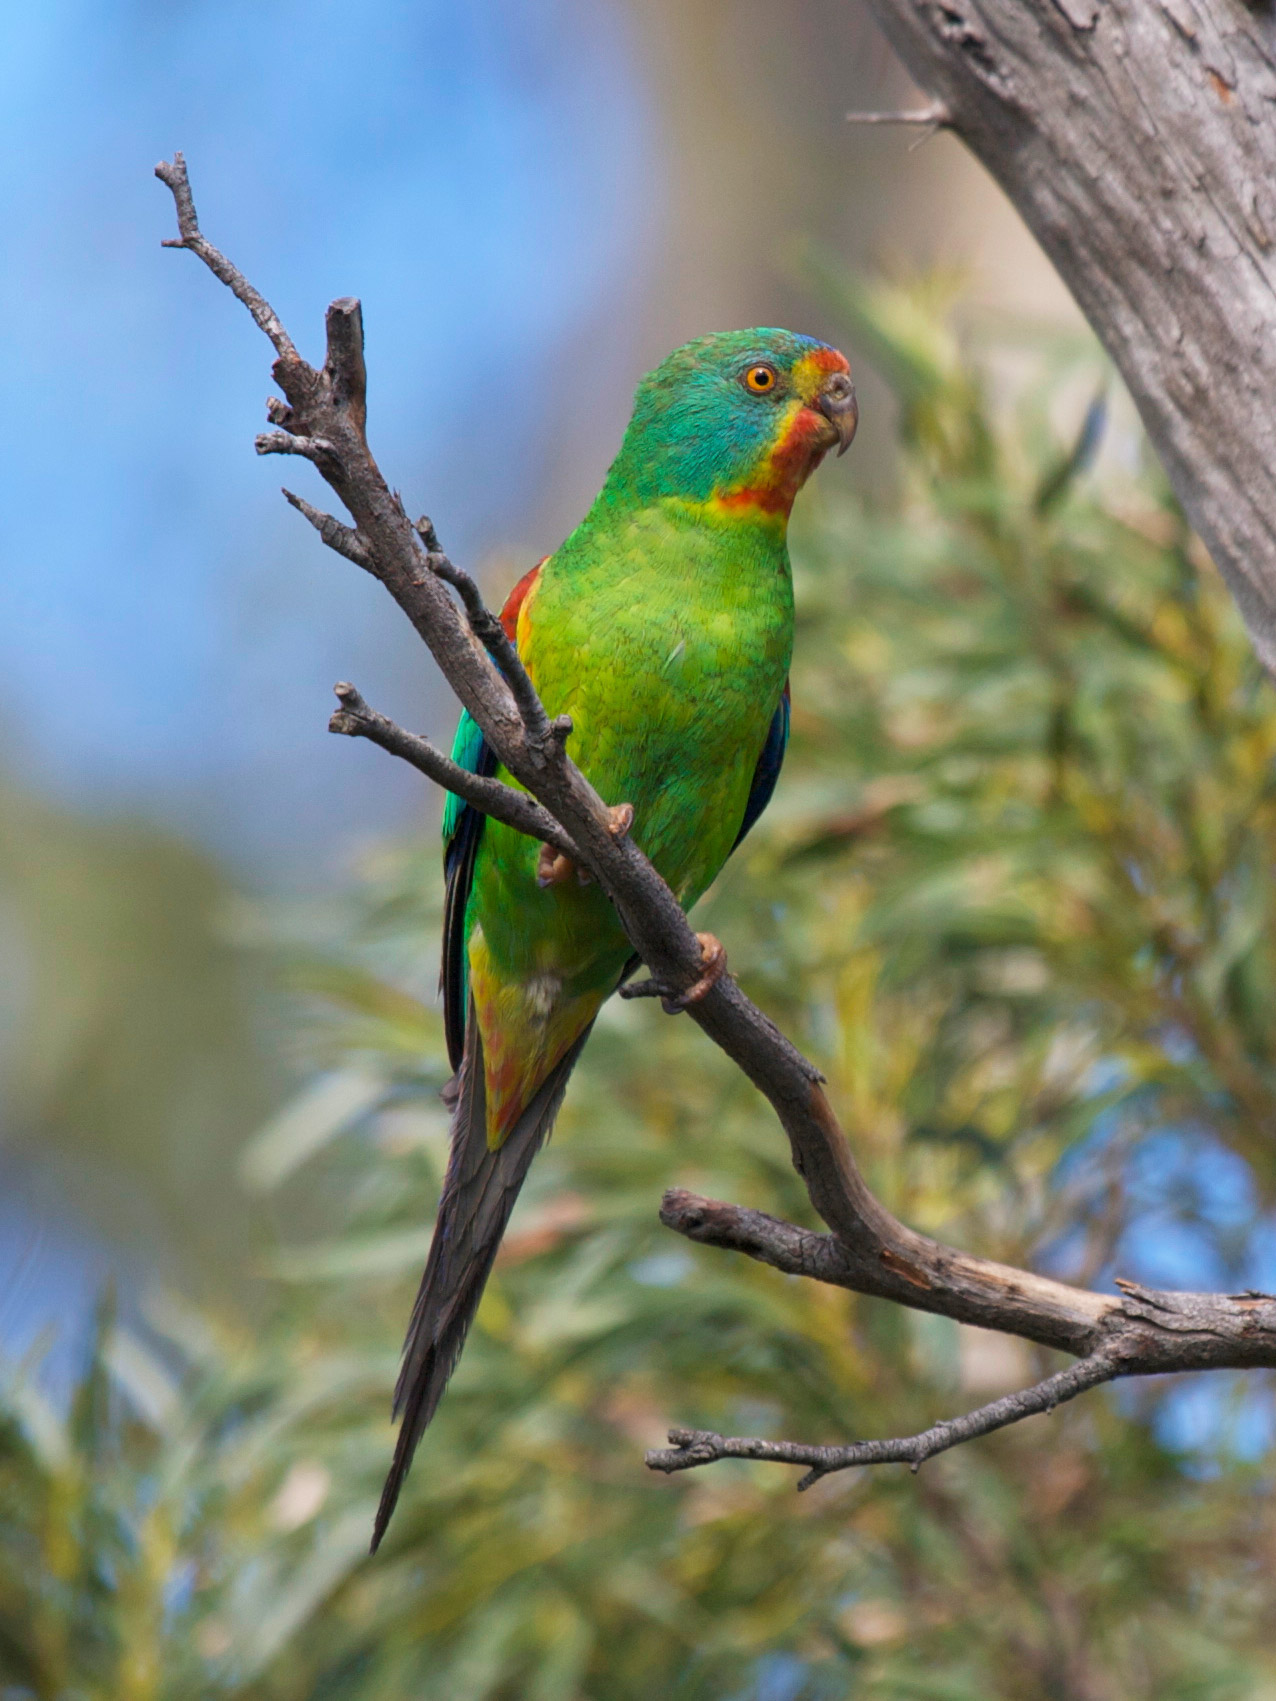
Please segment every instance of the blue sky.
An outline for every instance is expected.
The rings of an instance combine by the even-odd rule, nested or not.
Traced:
[[[388,474],[417,506],[429,505],[451,549],[472,564],[500,545],[540,551],[558,541],[530,536],[556,423],[588,387],[592,361],[625,362],[624,349],[591,350],[581,325],[625,325],[624,301],[656,223],[653,128],[622,9],[591,0],[339,5],[326,0],[259,5],[60,2],[6,9],[0,23],[0,219],[3,230],[4,537],[0,573],[0,664],[23,721],[3,760],[16,777],[78,805],[141,812],[232,855],[251,879],[290,884],[426,808],[421,788],[377,753],[327,739],[331,683],[346,676],[399,715],[442,725],[449,716],[419,645],[377,589],[323,550],[278,498],[279,483],[314,484],[310,469],[251,454],[269,384],[269,350],[242,310],[189,256],[160,249],[174,217],[167,193],[150,175],[157,158],[185,149],[205,229],[267,292],[304,349],[317,351],[326,301],[353,292],[365,301],[374,440]]]

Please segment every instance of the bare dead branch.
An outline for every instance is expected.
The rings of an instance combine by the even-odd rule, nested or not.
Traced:
[[[927,1459],[962,1443],[1054,1409],[1078,1395],[1121,1374],[1117,1365],[1101,1352],[1069,1366],[1029,1388],[1002,1397],[960,1417],[939,1422],[923,1432],[909,1437],[824,1446],[753,1438],[730,1438],[706,1431],[674,1429],[669,1432],[670,1448],[649,1450],[644,1457],[648,1468],[670,1474],[729,1458],[755,1459],[810,1467],[797,1486],[800,1492],[830,1473],[858,1467],[890,1463],[907,1463],[915,1473]]]
[[[163,161],[155,167],[155,175],[172,191],[178,216],[179,238],[165,241],[162,246],[187,249],[196,254],[210,270],[243,303],[283,360],[293,362],[300,360],[296,349],[270,304],[229,260],[201,234],[183,154],[178,150],[171,162]]]
[[[325,438],[309,437],[281,430],[257,435],[255,442],[256,453],[260,455],[279,454],[294,455],[308,459],[318,466],[324,461],[334,459],[336,455],[334,445]]]
[[[1057,1405],[1099,1383],[1120,1377],[1221,1368],[1258,1368],[1276,1363],[1276,1297],[1252,1291],[1236,1295],[1161,1293],[1119,1279],[1120,1296],[1094,1294],[1026,1272],[973,1259],[920,1236],[913,1237],[908,1268],[900,1264],[897,1246],[869,1229],[864,1239],[851,1242],[789,1223],[757,1211],[673,1189],[662,1199],[661,1222],[692,1240],[747,1255],[783,1271],[1029,1339],[1079,1355],[1079,1363],[1031,1388],[909,1438],[829,1447],[722,1437],[701,1432],[670,1431],[673,1451],[648,1454],[647,1463],[660,1470],[684,1469],[730,1456],[810,1465],[819,1474],[856,1465],[902,1461],[916,1464],[932,1454]],[[914,1291],[900,1292],[901,1277]]]
[[[331,302],[326,315],[326,355],[325,372],[335,404],[347,410],[357,430],[362,433],[366,426],[366,373],[361,303],[356,298],[344,297]]]
[[[287,424],[287,434],[326,445],[316,467],[345,504],[368,551],[369,571],[383,583],[425,642],[457,696],[475,718],[501,762],[558,819],[578,848],[581,863],[610,895],[640,955],[665,983],[684,991],[701,976],[700,948],[676,900],[629,837],[615,837],[611,810],[565,755],[566,720],[544,721],[549,737],[531,736],[508,683],[472,630],[441,580],[424,559],[420,540],[368,449],[359,410],[360,386],[344,372],[359,320],[348,297],[340,304],[338,331],[330,315],[330,364],[319,373],[301,359],[276,361],[274,371],[288,402],[271,404],[271,419]],[[714,1003],[734,1003],[739,1019],[786,1048],[791,1068],[806,1079],[811,1069],[746,1000],[732,997],[732,985],[725,977],[713,995],[695,1007],[700,1021]],[[196,254],[241,278],[207,241]],[[158,173],[173,188],[175,167]],[[184,166],[178,180],[190,192]]]
[[[345,525],[333,516],[318,509],[285,487],[281,492],[287,501],[305,517],[318,532],[323,542],[334,551],[367,571],[372,571],[371,556],[356,530]]]
[[[455,565],[441,549],[432,521],[424,515],[414,525],[425,546],[427,561],[431,571],[458,592],[471,628],[509,684],[526,726],[534,738],[564,740],[571,730],[570,717],[563,716],[552,722],[548,718],[513,641],[509,638],[500,619],[487,609],[477,585],[469,574]]]
[[[314,464],[351,513],[353,529],[290,497],[330,545],[379,579],[409,619],[500,760],[530,796],[455,768],[442,753],[377,716],[347,687],[334,729],[373,740],[502,820],[556,847],[603,886],[656,987],[673,1001],[702,988],[705,954],[680,905],[630,836],[623,799],[608,807],[565,753],[569,721],[550,721],[508,640],[469,579],[446,560],[427,521],[418,533],[366,445],[361,317],[357,302],[345,297],[328,310],[328,363],[318,372],[302,361],[269,309],[235,269],[200,234],[181,156],[156,172],[176,196],[182,241],[235,291],[281,354],[273,370],[288,400],[269,404],[281,441],[267,451],[298,453],[297,442],[319,445]],[[682,1193],[667,1194],[662,1214],[667,1224],[690,1238],[749,1254],[773,1266],[1072,1352],[1083,1362],[1040,1387],[1075,1391],[1111,1377],[1211,1368],[1276,1366],[1276,1299],[1262,1295],[1157,1294],[1127,1285],[1119,1296],[1095,1293],[964,1253],[900,1224],[869,1191],[822,1089],[818,1072],[724,972],[688,1007],[688,1014],[772,1103],[813,1206],[832,1233],[822,1236],[752,1211]],[[918,1446],[948,1426],[901,1443],[859,1445]],[[955,1424],[999,1426],[979,1412]]]
[[[1122,1308],[1118,1297],[1093,1293],[1040,1275],[958,1253],[897,1223],[868,1192],[856,1170],[841,1208],[845,1229],[835,1234],[817,1233],[754,1210],[673,1188],[663,1196],[660,1214],[664,1225],[699,1243],[743,1253],[777,1269],[1001,1331],[1082,1356],[1090,1355],[1104,1338],[1105,1323]]]
[[[342,706],[330,716],[329,731],[339,734],[365,738],[417,768],[433,781],[490,816],[537,840],[551,845],[573,860],[579,855],[570,837],[543,807],[523,793],[497,779],[475,774],[457,764],[423,737],[409,733],[368,705],[353,685],[342,681],[333,688]]]

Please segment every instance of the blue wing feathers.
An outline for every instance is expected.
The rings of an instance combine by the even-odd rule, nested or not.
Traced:
[[[441,975],[446,1039],[451,1067],[458,1070],[463,1052],[467,1002],[465,917],[473,878],[474,864],[487,817],[452,793],[447,794],[443,816],[444,862],[446,884]],[[452,759],[469,771],[489,778],[497,772],[497,758],[468,711],[463,711],[453,744]]]
[[[480,766],[481,754],[487,747],[481,730],[468,712],[463,709],[455,735],[451,754],[453,762],[473,773],[486,772]],[[442,822],[442,836],[446,846],[454,837],[462,814],[467,807],[462,799],[449,792],[446,796]]]
[[[791,711],[790,687],[786,680],[782,697],[773,717],[764,746],[756,766],[741,826],[732,847],[733,852],[756,823],[768,805],[774,792],[782,766],[789,736]]]

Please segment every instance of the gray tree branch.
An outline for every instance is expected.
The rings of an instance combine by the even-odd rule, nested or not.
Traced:
[[[181,239],[244,303],[277,350],[274,374],[287,400],[271,400],[269,452],[307,453],[351,515],[351,526],[289,497],[329,545],[382,582],[421,636],[448,682],[527,797],[498,781],[477,783],[432,747],[373,712],[346,686],[333,730],[370,738],[499,818],[564,850],[604,888],[657,987],[676,998],[696,987],[705,972],[702,947],[675,897],[570,759],[570,723],[549,720],[507,639],[470,580],[443,557],[427,521],[417,530],[383,477],[367,445],[361,310],[355,299],[336,300],[327,311],[327,362],[317,371],[301,359],[267,302],[200,232],[182,157],[156,169],[176,198]],[[704,1243],[746,1253],[776,1267],[1066,1350],[1082,1363],[1024,1394],[903,1442],[857,1444],[911,1459],[1001,1425],[1111,1377],[1228,1367],[1276,1366],[1276,1299],[1261,1295],[1156,1294],[1127,1285],[1120,1296],[1094,1293],[945,1246],[900,1224],[869,1190],[823,1090],[819,1073],[724,972],[687,1011],[769,1101],[789,1138],[792,1160],[829,1235],[816,1234],[759,1213],[681,1193],[667,1194],[662,1214],[669,1227]],[[786,1443],[786,1457],[824,1472],[832,1455],[822,1449]],[[751,1447],[750,1457],[775,1457],[775,1443],[722,1440],[722,1449]],[[711,1451],[676,1468],[730,1455]]]
[[[1230,585],[1262,663],[1276,674],[1276,255],[1276,20],[1269,5],[1219,0],[871,0],[873,11],[914,80],[1002,187],[1056,267],[1120,371],[1185,511]]]
[[[679,1429],[669,1431],[670,1448],[649,1450],[644,1458],[648,1468],[669,1474],[730,1458],[744,1458],[809,1467],[797,1484],[802,1492],[826,1475],[846,1469],[886,1463],[907,1463],[915,1473],[926,1460],[952,1447],[1039,1414],[1052,1412],[1057,1406],[1121,1373],[1115,1361],[1103,1352],[1077,1362],[1023,1391],[1009,1394],[960,1417],[939,1422],[927,1430],[910,1437],[825,1446],[753,1438],[725,1437],[713,1432]]]
[[[423,737],[406,732],[395,723],[368,706],[354,686],[342,681],[333,688],[342,707],[333,713],[328,724],[332,733],[364,738],[415,767],[433,781],[486,814],[541,842],[549,843],[575,862],[581,854],[555,819],[533,799],[496,778],[481,776],[461,767]]]
[[[415,528],[424,542],[431,571],[458,591],[471,629],[479,639],[510,686],[524,724],[534,738],[564,742],[572,729],[570,717],[564,716],[550,722],[514,644],[506,633],[501,621],[486,608],[477,585],[469,574],[455,566],[440,548],[432,522],[422,516]]]

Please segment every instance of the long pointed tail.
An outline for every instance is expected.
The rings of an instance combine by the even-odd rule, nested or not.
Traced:
[[[406,1336],[403,1361],[394,1396],[393,1416],[403,1416],[393,1461],[384,1486],[374,1526],[371,1551],[375,1553],[389,1523],[420,1438],[433,1417],[463,1347],[517,1196],[533,1159],[550,1132],[570,1075],[590,1029],[580,1036],[546,1078],[498,1150],[487,1146],[483,1055],[477,1020],[468,1022],[465,1051],[459,1076],[459,1092],[452,1123],[450,1156],[428,1259]]]

